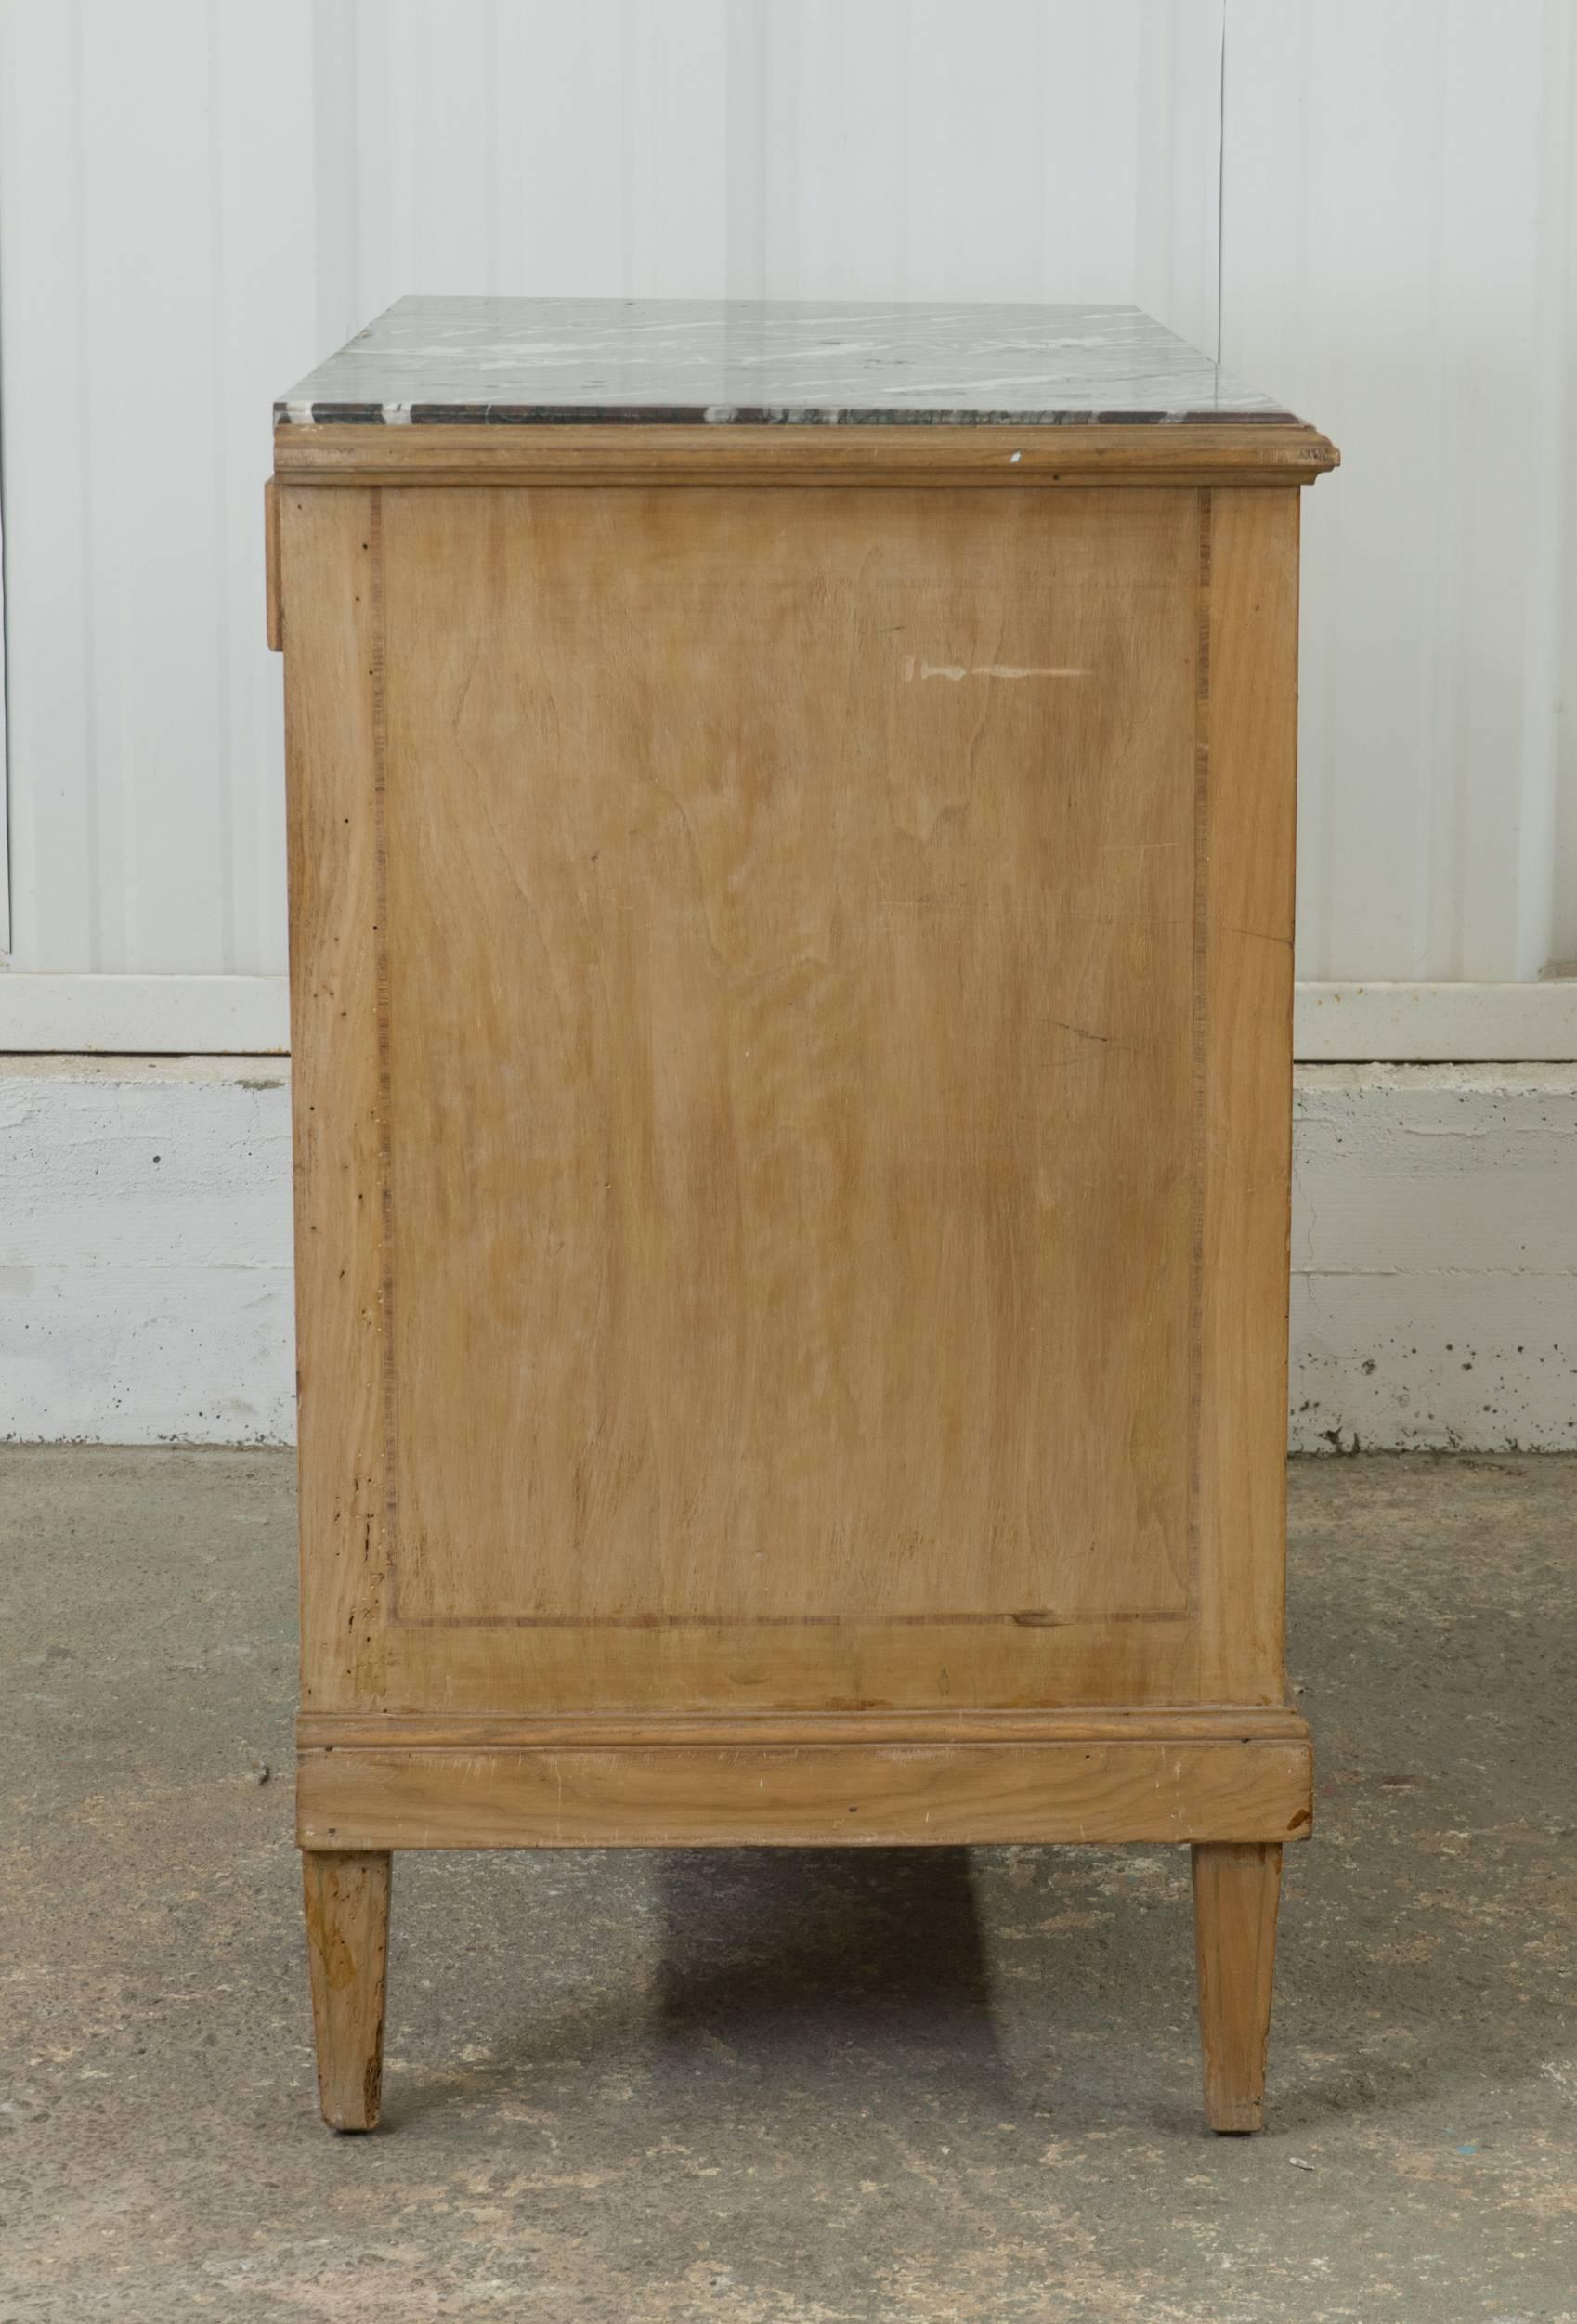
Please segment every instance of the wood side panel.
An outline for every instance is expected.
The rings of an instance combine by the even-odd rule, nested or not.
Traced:
[[[1283,1646],[1285,1540],[1288,1275],[1291,1172],[1293,957],[1296,794],[1298,499],[1220,490],[1209,495],[1206,681],[1208,693],[1204,1002],[1205,1139],[1202,1157],[1202,1325],[1200,1361],[1201,1694],[1206,1699],[1277,1703],[1284,1697]]]
[[[375,611],[377,496],[280,487],[280,580],[296,613],[285,662],[302,1619],[302,1702],[309,1709],[377,1705],[384,1683],[384,1476],[382,1392],[375,759],[378,642]]]
[[[895,485],[911,488],[1062,487],[1204,487],[1218,483],[1297,487],[1336,464],[1338,454],[1325,437],[1301,422],[1213,425],[845,426],[461,424],[279,426],[275,435],[276,473],[326,482],[460,486],[539,480],[574,486],[621,483],[680,487],[699,483],[752,486]]]
[[[335,1849],[578,1846],[897,1845],[1277,1839],[1303,1837],[1310,1824],[1310,1760],[1305,1744],[1176,1743],[895,1747],[837,1746],[778,1749],[613,1748],[576,1751],[306,1750],[298,1763],[298,1834],[303,1847]]]
[[[383,1263],[364,1192],[380,1185],[375,770],[377,753],[376,496],[280,487],[280,580],[306,613],[287,656],[301,1327],[305,1701],[311,1707],[515,1709],[533,1704],[606,1709],[1040,1704],[1280,1700],[1284,1337],[1297,510],[1282,496],[1213,494],[1208,588],[1201,596],[1208,709],[1194,736],[1205,740],[1209,781],[1201,1064],[1212,1124],[1202,1155],[1199,1474],[1201,1628],[1185,1619],[1114,1623],[1023,1607],[1007,1625],[837,1626],[723,1624],[709,1631],[520,1629],[493,1616],[453,1629],[386,1625],[383,1602],[384,1421],[377,1361]]]
[[[1186,1616],[1193,1588],[1187,1499],[1194,1097],[1190,1037],[1199,529],[1195,496],[809,494],[427,492],[387,495],[384,537],[388,728],[385,798],[396,1576],[401,1623],[1056,1623]],[[880,1669],[884,1636],[857,1650]]]

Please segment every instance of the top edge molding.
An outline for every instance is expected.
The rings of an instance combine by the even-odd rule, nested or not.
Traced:
[[[1340,456],[1326,437],[1301,422],[1256,419],[1216,424],[1058,424],[1025,426],[710,426],[553,423],[514,426],[449,422],[388,427],[352,423],[281,424],[275,433],[275,474],[281,481],[319,484],[664,483],[970,485],[999,487],[1105,484],[1303,486],[1337,465]]]

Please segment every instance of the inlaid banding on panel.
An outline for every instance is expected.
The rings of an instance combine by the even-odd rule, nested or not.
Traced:
[[[1179,1620],[1193,1606],[1196,1237],[1200,500],[1193,492],[1039,495],[458,490],[383,495],[380,946],[384,952],[386,1266],[391,1546],[400,1623],[665,1626]]]

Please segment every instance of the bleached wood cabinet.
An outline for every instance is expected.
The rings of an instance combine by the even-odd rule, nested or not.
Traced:
[[[404,300],[278,408],[270,610],[286,654],[297,1209],[303,1642],[298,1797],[324,2113],[343,2129],[376,2120],[390,1852],[416,1847],[1137,1841],[1193,1843],[1208,2120],[1224,2131],[1258,2124],[1282,1844],[1310,1828],[1308,1731],[1284,1700],[1282,1631],[1298,488],[1335,461],[1326,440],[1128,308],[835,307]]]

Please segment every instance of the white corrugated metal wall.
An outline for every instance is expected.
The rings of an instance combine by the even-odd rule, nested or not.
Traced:
[[[1301,1018],[1308,1053],[1516,1057],[1576,1055],[1577,914],[1577,9],[1563,0],[0,0],[0,383],[4,429],[13,953],[0,985],[0,1046],[265,1047],[282,1038],[283,921],[279,668],[263,651],[260,498],[272,396],[400,292],[1134,299],[1327,428],[1347,464],[1308,498],[1300,975],[1318,981]],[[1354,993],[1377,979],[1421,989]]]

